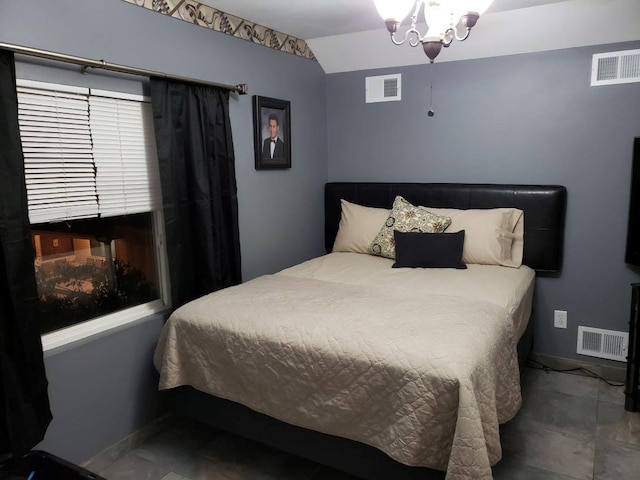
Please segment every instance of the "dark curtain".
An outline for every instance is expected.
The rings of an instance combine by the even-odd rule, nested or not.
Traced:
[[[229,92],[216,88],[152,78],[150,86],[162,191],[167,249],[171,287],[172,305],[176,308],[197,297],[241,282],[241,272],[235,163],[229,115]]]
[[[10,453],[17,457],[25,453],[42,440],[51,420],[43,355],[36,310],[37,294],[34,266],[34,257],[28,213],[24,171],[24,162],[18,124],[14,53],[0,51],[0,454]]]

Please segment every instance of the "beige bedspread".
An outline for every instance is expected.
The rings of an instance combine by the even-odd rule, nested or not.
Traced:
[[[494,265],[484,265],[468,264],[466,270],[451,269],[391,268],[394,260],[377,256],[343,252],[338,252],[315,258],[279,272],[279,274],[349,284],[398,290],[411,291],[417,294],[433,294],[457,296],[485,301],[505,308],[513,318],[517,338],[520,338],[527,326],[531,311],[536,272],[526,266],[519,268],[511,268]]]
[[[292,424],[370,444],[404,464],[447,470],[447,479],[491,479],[491,466],[501,458],[498,424],[511,419],[519,409],[521,403],[513,317],[506,308],[483,300],[376,285],[359,285],[302,277],[300,272],[283,271],[279,274],[260,277],[237,287],[225,289],[189,303],[174,312],[163,330],[153,361],[160,372],[160,389],[168,389],[184,385],[243,404],[253,409]]]

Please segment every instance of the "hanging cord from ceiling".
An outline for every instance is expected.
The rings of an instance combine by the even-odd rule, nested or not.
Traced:
[[[435,114],[435,112],[433,108],[433,74],[434,64],[432,61],[429,65],[429,76],[430,80],[429,93],[429,105],[428,116],[432,118]]]

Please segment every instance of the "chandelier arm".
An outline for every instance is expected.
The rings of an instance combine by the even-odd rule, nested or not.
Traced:
[[[410,46],[415,47],[416,47],[421,44],[420,43],[422,39],[422,37],[420,33],[417,29],[413,28],[406,33],[410,33],[409,32],[413,34],[413,38],[409,41]]]
[[[391,37],[392,43],[396,45],[400,45],[404,44],[407,39],[407,35],[405,32],[405,37],[400,41],[396,40],[395,35],[395,33],[391,33]]]
[[[419,45],[420,37],[420,32],[416,29],[412,27],[406,31],[403,39],[399,41],[395,39],[395,33],[391,33],[391,38],[392,42],[396,45],[402,45],[408,40],[411,35],[414,37],[409,41],[409,46],[415,47]]]
[[[457,38],[454,28],[451,27],[445,31],[442,37],[442,41],[443,47],[447,47],[450,46],[454,38]]]
[[[458,41],[462,41],[466,40],[469,36],[471,31],[471,27],[465,27],[465,33],[463,36],[459,36],[457,26],[452,29],[456,40]]]
[[[415,9],[411,17],[411,27],[407,31],[405,35],[405,42],[411,34],[413,37],[409,42],[409,46],[416,47],[420,44],[421,36],[420,32],[417,30],[416,25],[419,12],[424,0],[417,0]]]

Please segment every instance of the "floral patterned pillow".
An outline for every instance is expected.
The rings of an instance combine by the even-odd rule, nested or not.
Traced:
[[[395,259],[395,251],[394,230],[402,232],[441,233],[448,227],[452,218],[434,214],[423,207],[413,205],[400,196],[397,196],[394,201],[393,207],[384,225],[372,242],[369,247],[369,253],[388,258]]]

